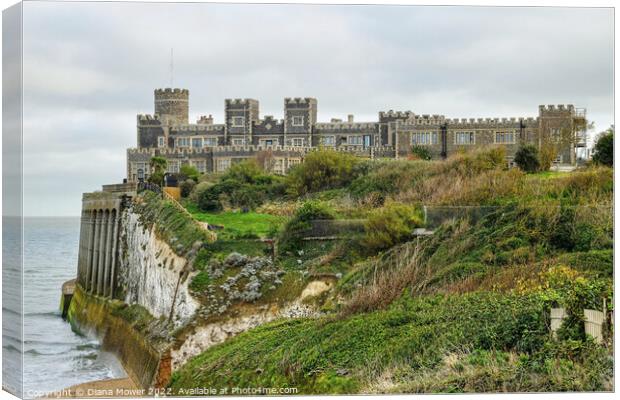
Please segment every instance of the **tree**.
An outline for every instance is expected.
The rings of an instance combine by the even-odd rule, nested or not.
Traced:
[[[515,154],[514,160],[515,162],[521,170],[527,173],[532,173],[538,171],[540,168],[539,156],[538,151],[536,147],[532,145],[524,145],[519,148]]]
[[[541,166],[540,170],[548,170],[560,154],[566,154],[569,150],[571,163],[575,162],[575,149],[577,145],[582,139],[581,133],[594,128],[594,123],[585,119],[585,115],[581,117],[574,115],[572,119],[572,123],[556,129],[549,134],[542,136],[540,142],[539,159]]]
[[[151,169],[151,173],[165,173],[165,172],[167,168],[167,160],[163,157],[157,156],[153,156],[150,160],[149,164]]]
[[[593,150],[594,153],[592,159],[594,163],[603,165],[613,167],[613,152],[614,150],[613,145],[614,127],[613,124],[610,128],[603,132],[598,135],[596,143]]]

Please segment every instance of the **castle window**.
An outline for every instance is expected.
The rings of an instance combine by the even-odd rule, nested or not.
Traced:
[[[231,162],[231,160],[229,159],[218,159],[216,163],[216,166],[217,172],[221,172],[225,171],[230,168]]]
[[[292,121],[292,126],[303,126],[304,124],[304,120],[303,116],[293,116]]]
[[[177,147],[189,147],[190,143],[189,138],[185,137],[179,137],[181,138],[177,138]]]
[[[204,160],[194,160],[192,163],[200,173],[205,173],[206,171],[206,161]]]
[[[232,144],[235,146],[243,146],[245,143],[245,139],[241,138],[237,138],[232,140]]]
[[[203,139],[201,138],[192,138],[192,147],[195,148],[201,148],[202,146]]]
[[[304,139],[302,138],[293,138],[292,141],[292,146],[299,147],[303,146],[304,142]]]
[[[417,132],[411,134],[411,145],[434,145],[438,144],[438,137],[437,132]]]
[[[159,136],[158,139],[158,146],[161,147],[166,147],[165,137],[163,136]]]
[[[275,158],[274,163],[272,169],[273,172],[279,174],[283,174],[285,171],[283,167],[284,163],[284,160],[280,158],[276,159]]]
[[[299,159],[289,159],[288,162],[288,168],[291,168],[301,163],[301,160]]]
[[[179,173],[179,161],[175,160],[168,160],[167,167],[167,172],[170,173]]]
[[[204,138],[204,139],[203,143],[204,147],[213,147],[218,145],[218,139],[213,137],[207,137],[209,138]]]
[[[348,135],[346,144],[351,145],[361,145],[363,144],[363,140],[362,136],[349,136]]]
[[[475,144],[475,133],[473,132],[457,132],[456,131],[455,136],[454,144],[459,145],[471,145]]]
[[[335,136],[323,136],[325,137],[321,137],[321,144],[327,146],[334,146],[335,144]]]
[[[263,146],[270,146],[279,145],[279,140],[277,139],[262,139],[258,142]]]
[[[509,132],[496,132],[495,135],[495,143],[498,144],[513,144],[517,142],[515,140],[516,138],[515,132],[511,131],[507,131]]]
[[[245,118],[242,116],[234,116],[236,117],[232,117],[232,126],[235,127],[244,127],[245,125]]]

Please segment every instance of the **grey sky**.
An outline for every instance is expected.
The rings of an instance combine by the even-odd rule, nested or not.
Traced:
[[[613,123],[613,14],[611,9],[363,6],[246,5],[214,4],[111,3],[29,3],[24,8],[24,118],[25,214],[30,215],[79,215],[81,193],[98,189],[102,183],[119,182],[125,175],[125,148],[136,146],[135,113],[153,113],[153,88],[169,86],[170,47],[174,47],[174,84],[190,90],[190,120],[195,120],[198,115],[213,114],[216,122],[223,122],[224,98],[248,97],[260,100],[261,114],[282,117],[283,97],[316,96],[322,121],[352,113],[358,121],[375,121],[379,110],[396,109],[455,117],[503,117],[536,116],[538,104],[573,104],[586,109],[598,132]]]

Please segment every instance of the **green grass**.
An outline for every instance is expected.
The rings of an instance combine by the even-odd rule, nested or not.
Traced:
[[[134,202],[133,211],[139,214],[141,223],[149,228],[154,225],[157,234],[159,238],[167,242],[178,255],[185,256],[198,241],[208,246],[213,238],[212,234],[207,231],[188,215],[180,210],[170,201],[164,200],[158,195],[150,191],[145,191],[139,195],[140,201]]]
[[[196,219],[214,225],[220,225],[225,228],[221,231],[217,231],[219,236],[221,235],[227,238],[262,238],[271,237],[285,221],[284,217],[252,212],[243,213],[237,212],[204,213],[199,210],[196,205],[186,202],[185,206]]]
[[[460,296],[432,296],[413,298],[403,298],[386,310],[339,319],[333,318],[282,320],[253,329],[212,348],[191,360],[173,375],[171,386],[175,392],[182,388],[201,386],[210,387],[232,386],[245,387],[297,387],[301,394],[318,393],[355,393],[374,380],[381,371],[394,365],[407,365],[413,372],[432,370],[439,367],[444,357],[451,353],[468,353],[475,349],[511,351],[535,357],[548,341],[547,312],[549,306],[543,296],[523,296],[478,292]],[[587,388],[600,390],[605,373],[611,373],[611,365],[605,363],[589,380]],[[561,355],[550,359],[563,360]],[[451,391],[440,387],[436,391]],[[501,390],[501,386],[487,389]]]

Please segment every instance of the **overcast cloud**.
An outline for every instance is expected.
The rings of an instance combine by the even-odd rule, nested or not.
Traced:
[[[25,215],[79,215],[82,192],[97,190],[104,183],[120,182],[125,176],[125,149],[136,145],[135,114],[153,112],[153,88],[170,86],[170,48],[174,48],[174,85],[190,89],[190,120],[212,113],[217,123],[223,122],[224,98],[247,97],[260,100],[261,115],[283,116],[283,97],[317,97],[320,121],[353,113],[358,121],[375,121],[379,110],[411,110],[420,114],[443,114],[449,117],[503,117],[536,116],[538,104],[573,104],[587,109],[599,132],[613,123],[613,14],[611,9],[439,7],[182,4],[139,3],[53,3],[43,2],[24,5],[24,119]]]

